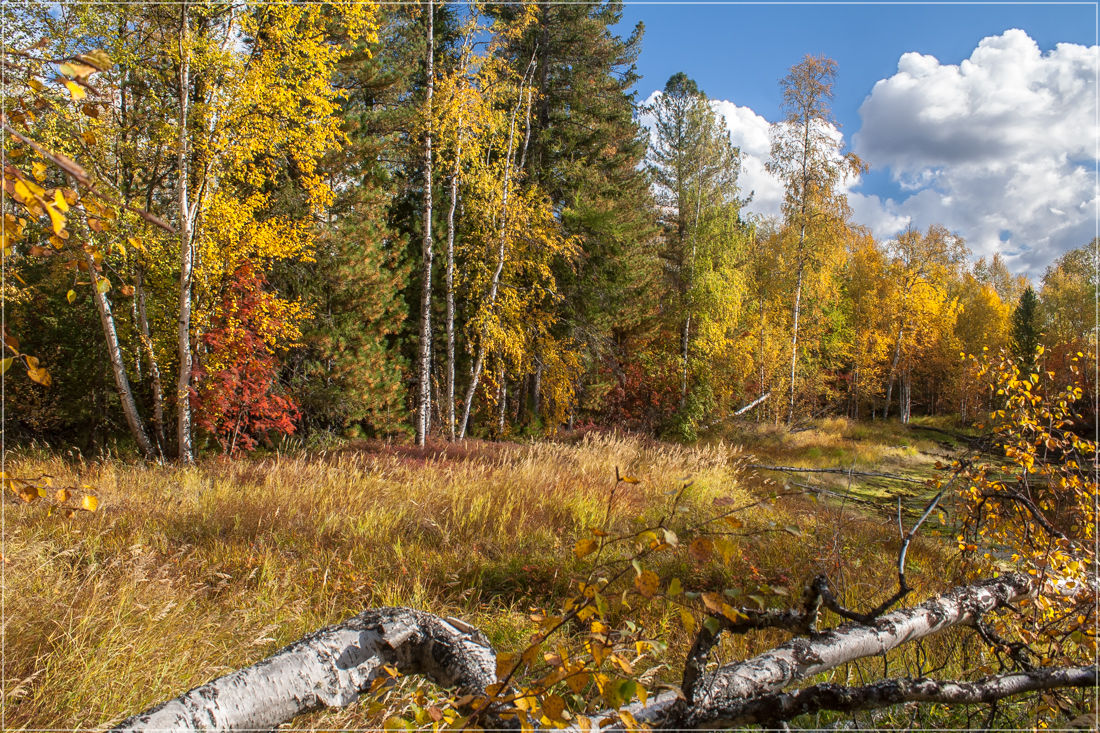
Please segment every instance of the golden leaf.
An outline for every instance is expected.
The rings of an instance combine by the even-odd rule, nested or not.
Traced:
[[[68,90],[73,100],[78,101],[86,97],[86,92],[81,86],[72,81],[66,81],[64,85]]]
[[[634,584],[635,587],[641,595],[647,598],[653,597],[657,591],[659,586],[659,578],[655,573],[649,570],[645,570],[634,578]]]
[[[579,559],[583,558],[595,551],[598,547],[598,543],[595,539],[587,538],[578,541],[574,548],[574,555]]]

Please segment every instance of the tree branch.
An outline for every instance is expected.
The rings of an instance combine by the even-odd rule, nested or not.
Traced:
[[[1032,592],[1030,580],[1022,574],[1010,574],[969,586],[954,588],[943,595],[912,608],[899,610],[878,618],[868,624],[848,624],[809,638],[798,638],[748,660],[724,666],[706,678],[706,684],[700,688],[684,718],[676,723],[685,727],[718,726],[732,723],[746,698],[776,692],[798,681],[857,659],[882,653],[908,642],[933,634],[955,625],[973,622],[986,612],[1024,597]]]
[[[887,680],[860,687],[849,687],[826,683],[812,686],[790,693],[781,693],[743,701],[740,714],[736,719],[737,724],[772,723],[823,710],[847,712],[879,708],[910,702],[937,703],[952,705],[990,703],[1029,692],[1070,687],[1095,687],[1098,683],[1097,666],[1066,668],[1043,668],[1030,671],[991,676],[973,682],[955,681],[940,681],[924,678],[907,678]]]

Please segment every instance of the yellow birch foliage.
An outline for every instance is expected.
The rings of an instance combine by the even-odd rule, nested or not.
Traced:
[[[1095,604],[1097,515],[1096,443],[1084,435],[1090,430],[1078,412],[1084,394],[1079,384],[1088,365],[1083,356],[1070,366],[1079,383],[1058,387],[1053,372],[1021,373],[1015,359],[1004,350],[998,356],[972,360],[997,406],[986,425],[1005,460],[972,465],[964,473],[967,483],[959,502],[963,525],[957,539],[969,573],[984,574],[1003,568],[1025,572],[1034,578],[1037,595],[1021,602],[1022,614],[1003,614],[995,624],[997,634],[1025,645],[1014,652],[991,636],[996,654],[1011,654],[1031,665],[1088,664],[1096,652]],[[1037,356],[1040,363],[1045,350],[1039,346]]]

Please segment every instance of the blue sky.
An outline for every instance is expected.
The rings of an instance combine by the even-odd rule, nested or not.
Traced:
[[[853,192],[879,199],[897,223],[903,215],[919,226],[943,206],[931,206],[932,193],[906,201],[923,190],[917,181],[927,179],[926,187],[961,205],[963,182],[1019,193],[1022,177],[1041,178],[1048,188],[1057,177],[1054,172],[1035,168],[1065,156],[1079,163],[1078,168],[1094,169],[1095,155],[1082,156],[1079,149],[1035,148],[994,182],[968,176],[953,176],[952,160],[915,161],[915,149],[903,151],[907,141],[967,135],[988,127],[992,140],[1042,134],[1046,121],[1074,111],[1076,120],[1095,120],[1095,61],[1082,60],[1081,52],[1052,54],[1057,44],[1075,44],[1095,52],[1097,7],[1093,4],[879,4],[879,5],[802,4],[802,5],[626,4],[620,28],[624,35],[640,20],[646,24],[637,71],[643,76],[637,87],[640,102],[662,87],[669,76],[681,70],[694,78],[711,99],[750,109],[771,123],[780,117],[779,79],[806,53],[828,55],[839,63],[833,109],[848,145],[870,159],[872,171],[853,187]],[[1077,217],[1072,226],[1056,220],[1049,227],[1062,227],[1061,236],[1050,239],[1016,224],[995,209],[1010,205],[990,193],[968,207],[990,207],[989,213],[979,223],[977,215],[941,211],[980,254],[990,255],[996,247],[1016,263],[1016,269],[1038,275],[1049,261],[1095,229],[1095,212],[1085,223],[1075,201],[1075,214],[1067,211],[1065,198],[1050,202],[1045,208]],[[1021,96],[1052,84],[1059,89],[1049,108],[1032,114],[1035,102],[1001,111],[1000,123],[987,115],[974,114],[972,124],[957,115],[939,131],[931,117],[910,123],[893,113],[908,103],[901,91],[915,84],[914,99],[933,100],[953,92],[961,106],[991,104],[986,92],[996,95],[1002,83],[1010,93],[1015,83]],[[872,201],[855,208],[886,237],[889,217],[869,213]],[[972,55],[985,38],[991,48],[971,70],[954,68]],[[904,78],[898,74],[899,59],[910,51],[935,58],[909,64]],[[1067,91],[1059,80],[1085,72],[1087,88]],[[899,76],[860,113],[876,82]],[[1095,124],[1062,131],[1063,136],[1095,136]],[[889,134],[897,134],[899,150],[890,151]],[[988,170],[1003,167],[990,159],[982,163]],[[1079,174],[1082,171],[1063,166],[1061,175]],[[886,122],[897,127],[896,133],[883,132]],[[856,137],[867,128],[862,150]]]

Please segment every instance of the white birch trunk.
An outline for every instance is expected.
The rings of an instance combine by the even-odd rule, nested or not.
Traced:
[[[507,234],[509,196],[515,144],[516,118],[518,114],[518,107],[522,100],[522,94],[512,112],[510,123],[501,202],[499,237],[496,266],[491,279],[485,307],[492,309],[495,304],[505,261]],[[486,353],[485,334],[483,333],[465,398],[463,415],[460,423],[458,438],[465,438],[473,401],[484,365]],[[521,88],[527,84],[535,62],[534,53],[521,81]],[[529,128],[530,123],[529,118],[526,123]]]
[[[426,110],[427,128],[425,134],[423,155],[424,173],[424,196],[422,214],[423,237],[422,242],[422,288],[421,315],[418,362],[418,403],[416,421],[416,444],[424,447],[430,426],[431,376],[431,290],[433,249],[432,232],[433,180],[432,157],[432,137],[434,74],[434,0],[427,0],[426,19]]]
[[[178,41],[180,57],[179,82],[179,92],[178,185],[178,202],[180,255],[179,306],[177,345],[179,371],[176,391],[178,458],[182,463],[189,463],[193,461],[190,395],[193,361],[190,333],[193,263],[191,216],[188,200],[189,172],[188,159],[189,153],[187,125],[190,99],[190,50],[187,37],[188,7],[184,1],[180,6],[180,24]]]
[[[100,278],[96,271],[94,259],[91,254],[85,252],[85,258],[91,279],[94,298],[107,344],[109,356],[123,412],[130,431],[140,449],[147,458],[155,458],[155,450],[145,430],[138,412],[122,356],[115,323],[110,304],[105,295],[99,288]]]
[[[461,694],[483,694],[496,677],[496,654],[481,632],[457,620],[447,621],[430,614],[399,607],[365,611],[344,623],[312,633],[253,666],[229,674],[121,722],[114,731],[271,730],[301,714],[325,707],[343,707],[355,702],[390,665],[403,674],[422,674],[442,686],[456,686]]]
[[[450,440],[454,441],[456,436],[455,391],[455,331],[454,327],[455,313],[454,286],[454,246],[455,214],[457,203],[461,153],[461,137],[456,150],[455,164],[450,183],[450,202],[447,220],[446,266],[445,281],[447,357],[446,370],[446,411],[447,433]]]
[[[888,679],[855,689],[826,683],[784,693],[789,686],[852,661],[876,655],[956,626],[974,623],[985,613],[1028,596],[1033,589],[1027,576],[1012,574],[951,590],[920,605],[886,614],[868,623],[850,623],[824,632],[797,638],[750,659],[726,665],[692,682],[689,701],[669,690],[626,708],[639,722],[663,728],[731,727],[756,722],[780,721],[818,710],[857,710],[914,701],[955,704],[988,702],[1034,690],[1096,686],[1097,667],[1043,668],[964,682],[917,679]],[[134,731],[211,729],[272,729],[300,714],[326,706],[341,707],[353,703],[382,673],[383,664],[395,666],[403,674],[422,674],[440,685],[458,687],[458,694],[482,695],[496,680],[496,655],[484,635],[463,622],[409,609],[389,608],[366,611],[344,623],[310,634],[259,663],[220,678],[120,723],[115,730]],[[588,717],[594,721],[613,715],[615,710],[605,710]],[[786,620],[817,609],[777,614]],[[484,724],[500,724],[492,707]],[[610,726],[603,731],[622,731],[622,726]]]

